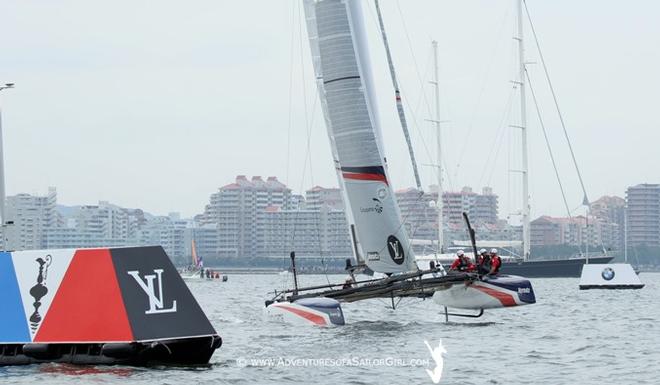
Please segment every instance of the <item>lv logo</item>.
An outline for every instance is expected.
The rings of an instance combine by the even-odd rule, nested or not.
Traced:
[[[142,289],[147,295],[149,300],[149,308],[144,314],[150,314],[171,313],[177,311],[176,300],[173,300],[170,308],[165,308],[164,302],[162,277],[163,269],[153,269],[155,274],[145,275],[143,280],[140,276],[138,271],[128,271],[127,273],[132,276]],[[156,293],[156,287],[153,281],[156,281],[158,290]]]
[[[393,259],[398,260],[402,258],[402,257],[400,253],[400,248],[398,240],[397,241],[389,242],[389,245],[392,250],[393,255]]]

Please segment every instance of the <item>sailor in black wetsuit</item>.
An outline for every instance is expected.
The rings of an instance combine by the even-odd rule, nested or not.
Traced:
[[[491,269],[491,257],[489,253],[484,249],[481,249],[480,253],[480,257],[478,261],[478,265],[477,270],[478,270],[478,274],[481,275],[489,274]]]

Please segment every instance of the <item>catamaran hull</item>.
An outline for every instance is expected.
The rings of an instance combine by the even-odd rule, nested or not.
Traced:
[[[343,313],[339,302],[333,299],[327,298],[306,298],[291,302],[285,301],[279,302],[267,303],[266,309],[266,313],[269,319],[297,325],[309,325],[320,326],[341,325],[345,324]]]
[[[484,278],[480,281],[467,282],[464,284],[456,284],[445,289],[437,290],[432,297],[434,302],[442,306],[463,309],[472,309],[476,310],[518,306],[536,303],[534,292],[530,281],[522,277],[505,275],[500,276]]]

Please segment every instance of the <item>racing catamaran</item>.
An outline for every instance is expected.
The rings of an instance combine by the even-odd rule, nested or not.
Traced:
[[[339,184],[347,214],[357,265],[346,264],[351,277],[344,283],[298,288],[294,252],[291,256],[295,288],[278,292],[266,304],[267,314],[288,320],[321,325],[341,325],[345,323],[340,303],[375,298],[389,298],[394,309],[402,298],[431,298],[440,305],[446,307],[479,310],[477,315],[453,314],[467,316],[480,316],[484,309],[514,306],[535,303],[534,293],[530,281],[521,277],[501,275],[482,277],[475,273],[463,272],[445,272],[442,266],[419,270],[396,201],[383,148],[380,119],[377,106],[361,1],[357,0],[303,0],[309,40],[318,90]],[[366,268],[385,274],[386,278],[356,281],[354,273]],[[396,89],[396,101],[400,104],[400,95]],[[403,124],[402,109],[399,114]],[[474,231],[471,235],[474,245]]]

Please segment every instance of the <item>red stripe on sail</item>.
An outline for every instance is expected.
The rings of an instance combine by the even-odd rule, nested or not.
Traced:
[[[313,313],[292,307],[287,306],[283,305],[279,305],[278,307],[289,311],[318,325],[326,325],[327,323],[324,317],[317,315]]]
[[[367,173],[355,173],[343,172],[343,177],[347,179],[359,180],[374,181],[380,181],[388,185],[388,182],[385,175],[381,174]]]
[[[489,295],[499,300],[502,304],[502,305],[506,307],[511,306],[516,306],[517,304],[515,300],[512,295],[490,288],[476,284],[471,286],[472,287]]]

